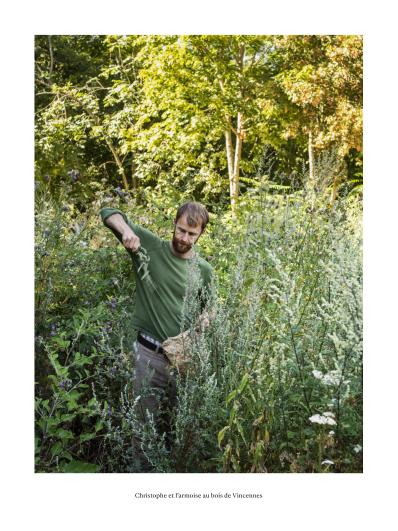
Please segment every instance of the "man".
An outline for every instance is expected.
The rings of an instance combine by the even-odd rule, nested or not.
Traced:
[[[209,219],[208,211],[200,204],[195,202],[186,202],[178,208],[174,223],[174,233],[171,241],[162,240],[147,229],[130,222],[120,210],[109,208],[102,209],[100,213],[104,224],[111,229],[130,254],[136,279],[136,297],[133,324],[138,331],[137,341],[135,347],[135,368],[134,389],[136,397],[140,396],[139,402],[143,418],[149,413],[157,416],[162,398],[167,400],[171,407],[175,402],[175,381],[170,364],[161,345],[166,339],[180,334],[192,323],[187,312],[196,298],[203,310],[205,306],[207,295],[210,289],[212,274],[212,267],[196,253],[194,246],[204,231]],[[146,384],[153,390],[146,396],[143,391]],[[143,265],[143,257],[147,261]]]

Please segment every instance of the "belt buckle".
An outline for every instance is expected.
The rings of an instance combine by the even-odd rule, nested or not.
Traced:
[[[155,348],[155,353],[158,354],[163,354],[163,349],[162,344],[154,344]]]
[[[146,337],[141,334],[139,334],[146,342],[152,345],[152,349],[155,354],[159,354],[161,353],[160,350],[162,350],[162,346],[161,344],[159,345],[153,341]]]

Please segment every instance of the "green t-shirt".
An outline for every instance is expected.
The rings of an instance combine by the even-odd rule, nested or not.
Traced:
[[[209,263],[195,253],[194,257],[187,259],[177,257],[171,251],[170,242],[161,239],[150,231],[138,225],[131,223],[119,209],[105,208],[99,211],[103,222],[111,215],[117,213],[121,214],[126,222],[140,239],[141,246],[145,248],[149,257],[148,268],[152,283],[141,279],[144,271],[137,272],[140,264],[137,254],[128,250],[131,257],[136,279],[136,293],[135,308],[133,316],[133,324],[135,328],[150,335],[160,341],[179,334],[190,326],[189,314],[194,312],[195,300],[203,310],[212,280],[212,268]],[[116,231],[111,229],[120,241],[122,236]]]

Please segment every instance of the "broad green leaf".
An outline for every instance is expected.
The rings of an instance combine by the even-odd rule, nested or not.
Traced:
[[[221,443],[224,438],[225,434],[230,428],[230,426],[226,426],[221,430],[219,431],[218,436],[218,444],[221,449]]]
[[[239,393],[242,393],[246,386],[249,380],[249,374],[247,373],[245,373],[244,376],[243,376],[240,384],[238,390]]]
[[[57,443],[53,444],[50,451],[52,456],[58,456],[62,453],[63,449],[63,447],[62,443],[59,442],[55,442]]]
[[[104,426],[104,424],[102,420],[98,420],[95,425],[95,431],[97,432],[101,430]]]
[[[74,434],[69,430],[66,430],[62,428],[59,428],[55,433],[55,435],[59,438],[63,440],[73,439],[74,438]]]
[[[242,438],[245,443],[246,444],[247,444],[246,441],[243,431],[242,425],[240,424],[238,420],[235,420],[235,424],[239,433],[240,434]]]
[[[98,435],[95,433],[85,433],[80,435],[80,442],[85,442],[95,438]]]
[[[237,390],[233,390],[228,396],[226,400],[226,405],[227,405],[232,401],[230,400],[234,399],[237,393]]]

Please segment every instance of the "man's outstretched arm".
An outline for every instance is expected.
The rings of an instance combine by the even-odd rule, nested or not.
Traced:
[[[120,240],[126,249],[134,252],[138,251],[141,245],[140,239],[126,222],[123,217],[120,213],[114,213],[107,217],[103,220],[105,225],[111,229],[120,236]]]

